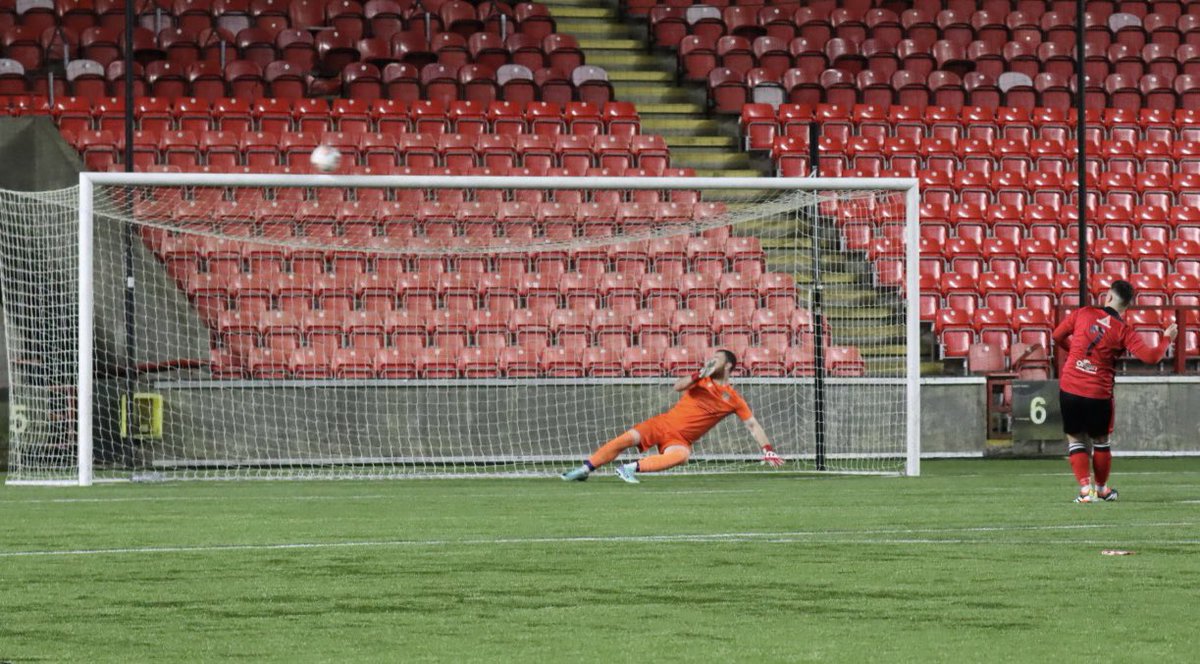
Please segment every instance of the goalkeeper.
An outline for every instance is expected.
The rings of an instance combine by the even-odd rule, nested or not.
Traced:
[[[773,449],[763,429],[754,417],[746,402],[728,382],[731,373],[737,365],[737,357],[729,350],[718,350],[699,373],[679,378],[674,385],[675,391],[683,393],[675,406],[668,411],[648,419],[601,446],[580,466],[563,474],[561,479],[569,481],[585,481],[592,471],[616,459],[625,450],[636,446],[642,453],[657,446],[659,454],[616,466],[616,474],[627,483],[638,483],[635,472],[659,472],[685,463],[690,456],[692,444],[729,414],[736,413],[762,449],[764,463],[777,467],[785,462]]]

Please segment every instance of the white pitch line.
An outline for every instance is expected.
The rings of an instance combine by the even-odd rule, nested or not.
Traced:
[[[888,537],[880,538],[860,538],[853,535],[912,535],[942,533],[1006,532],[1043,532],[1048,531],[1195,526],[1200,524],[1193,522],[1165,522],[1128,525],[1120,524],[1074,524],[1035,526],[999,526],[950,528],[772,532],[745,532],[694,534],[503,538],[405,540],[377,540],[338,542],[310,542],[113,548],[101,549],[33,550],[0,552],[0,558],[160,554],[355,548],[469,546],[547,544],[603,543],[753,543],[872,544],[995,544],[989,540]],[[1198,544],[1200,540],[1185,539],[1181,540],[1119,540],[1126,543],[1147,544]],[[1048,542],[1081,544],[1094,541],[1073,539]]]
[[[83,503],[115,503],[148,501],[153,502],[186,502],[245,501],[249,502],[274,501],[401,499],[407,500],[417,497],[439,497],[452,496],[458,498],[489,498],[522,497],[530,495],[515,491],[503,492],[472,493],[466,492],[422,492],[417,495],[403,493],[383,494],[292,496],[256,496],[252,497],[239,495],[207,496],[157,496],[153,495],[137,496],[82,498],[44,498],[21,500],[0,500],[0,504],[60,504]],[[655,495],[728,494],[767,493],[765,489],[651,490],[645,492]]]

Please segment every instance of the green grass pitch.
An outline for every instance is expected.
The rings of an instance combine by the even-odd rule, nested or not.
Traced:
[[[1200,568],[1200,459],[1116,459],[1121,503],[1076,506],[1065,461],[964,461],[927,463],[921,479],[774,475],[645,478],[640,486],[625,485],[606,472],[581,485],[545,480],[193,483],[98,486],[88,490],[0,487],[0,661],[525,661],[550,661],[1129,662],[1194,661],[1200,645],[1196,619]],[[1133,557],[1101,556],[1107,548],[1134,550]]]

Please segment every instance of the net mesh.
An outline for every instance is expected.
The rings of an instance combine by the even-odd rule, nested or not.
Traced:
[[[716,348],[732,349],[741,362],[732,380],[793,470],[815,469],[820,438],[826,469],[853,472],[902,472],[906,448],[904,248],[905,208],[903,191],[693,190],[678,181],[655,189],[590,188],[575,182],[489,188],[407,186],[395,177],[371,186],[347,186],[320,186],[97,186],[94,195],[93,459],[97,474],[146,479],[544,475],[578,461],[597,445],[673,405],[672,376],[694,373]],[[76,472],[78,189],[32,194],[0,192],[0,240],[14,420],[10,480],[70,479]],[[759,471],[757,446],[734,417],[700,440],[684,472]]]

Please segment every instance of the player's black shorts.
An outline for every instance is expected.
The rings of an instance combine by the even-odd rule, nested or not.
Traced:
[[[1093,438],[1109,435],[1112,430],[1114,415],[1113,400],[1088,398],[1066,392],[1060,391],[1060,405],[1064,433],[1073,436],[1084,434]]]

